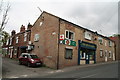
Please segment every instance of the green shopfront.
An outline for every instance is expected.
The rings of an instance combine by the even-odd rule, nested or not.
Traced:
[[[95,64],[96,62],[96,50],[97,46],[95,44],[86,42],[84,41],[79,40],[78,43],[78,48],[79,46],[78,51],[78,65],[83,64]]]

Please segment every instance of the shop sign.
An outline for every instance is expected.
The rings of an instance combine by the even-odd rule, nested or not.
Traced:
[[[60,43],[72,46],[76,46],[76,42],[75,41],[64,39],[66,40],[61,40]]]
[[[96,46],[85,42],[82,42],[81,45],[81,47],[85,48],[89,48],[96,49]]]
[[[60,36],[60,40],[64,40],[64,34],[61,34]]]

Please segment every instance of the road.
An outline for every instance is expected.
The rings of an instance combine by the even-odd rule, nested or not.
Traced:
[[[88,65],[80,66],[70,67],[58,70],[54,70],[49,68],[42,67],[34,68],[29,68],[23,65],[18,65],[18,61],[13,60],[5,58],[3,58],[3,76],[1,77],[6,78],[74,78],[78,79],[83,78],[118,78],[118,62],[112,62],[106,63],[96,64]]]
[[[18,61],[6,58],[2,58],[2,63],[3,61],[2,68],[2,78],[31,78],[35,75],[37,75],[37,76],[41,74],[41,73],[45,73],[43,75],[45,74],[46,76],[47,72],[51,71],[51,69],[43,67],[30,68],[26,66],[22,65],[20,65],[19,66]]]
[[[79,68],[75,70],[64,72],[59,73],[55,74],[47,75],[49,76],[45,76],[43,77],[52,78],[79,78],[77,79],[82,78],[118,78],[118,64],[116,63],[113,63],[109,64],[104,64],[95,66],[85,67]]]

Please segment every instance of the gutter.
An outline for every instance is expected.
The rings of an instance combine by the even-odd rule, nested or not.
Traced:
[[[58,32],[58,48],[57,61],[57,71],[59,68],[59,44],[60,40],[59,42],[60,30],[60,19],[59,17],[59,21]]]

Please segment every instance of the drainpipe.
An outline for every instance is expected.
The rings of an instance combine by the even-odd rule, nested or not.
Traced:
[[[59,17],[59,21],[58,32],[58,48],[57,61],[57,71],[59,68],[59,44],[60,40],[59,42],[60,30],[60,19]]]

